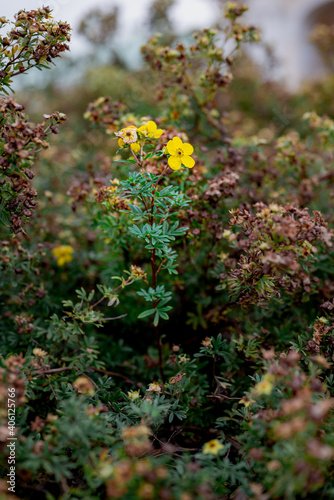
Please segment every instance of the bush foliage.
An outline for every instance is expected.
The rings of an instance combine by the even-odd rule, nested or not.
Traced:
[[[114,50],[112,66],[96,62],[85,74],[85,85],[64,89],[58,81],[48,86],[45,97],[35,90],[21,96],[31,110],[30,118],[12,96],[12,78],[35,67],[42,69],[69,48],[70,26],[53,20],[49,7],[17,14],[13,22],[0,18],[8,33],[0,38],[0,99],[1,307],[0,324],[1,468],[0,498],[77,499],[245,500],[334,498],[333,368],[334,352],[334,318],[333,183],[334,123],[329,105],[327,115],[322,115],[332,78],[304,89],[298,96],[289,96],[275,84],[263,84],[241,51],[243,45],[260,41],[257,29],[243,24],[244,7],[227,1],[222,25],[195,33],[191,40],[178,42],[167,34],[152,37],[142,48],[146,69],[131,72]],[[118,14],[115,9],[104,18],[100,11],[81,27],[96,48],[113,39]],[[8,441],[16,437],[15,489],[8,491]],[[155,1],[150,23],[162,25],[173,2]],[[269,116],[278,102],[293,110],[293,118],[278,126]],[[8,404],[15,393],[15,427],[8,424]],[[317,43],[326,48],[323,31],[318,31]],[[99,21],[104,30],[95,29]]]

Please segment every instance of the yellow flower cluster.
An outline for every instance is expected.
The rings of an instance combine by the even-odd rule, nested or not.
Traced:
[[[62,266],[67,263],[71,262],[73,259],[73,255],[74,250],[71,246],[67,245],[61,245],[52,249],[52,252],[54,256],[57,260],[57,265],[61,267]]]
[[[163,129],[158,129],[157,124],[151,120],[138,128],[132,125],[122,129],[114,134],[119,138],[118,143],[120,148],[124,148],[129,146],[134,153],[140,152],[143,144],[141,140],[146,138],[151,139],[159,139],[163,133]],[[183,164],[186,168],[193,168],[195,164],[195,161],[192,157],[194,150],[193,146],[188,143],[184,143],[179,137],[175,136],[173,139],[168,141],[167,145],[164,149],[165,154],[169,154],[168,163],[169,167],[174,170],[179,170]]]
[[[163,133],[163,129],[158,129],[156,123],[153,121],[148,121],[147,123],[138,128],[138,133],[142,136],[153,139],[157,139],[160,138]]]
[[[118,143],[120,148],[130,146],[131,150],[136,153],[140,151],[141,147],[138,141],[141,138],[158,139],[163,134],[163,130],[157,128],[157,124],[151,120],[145,124],[138,128],[132,125],[122,129],[118,132],[114,134],[119,138]]]

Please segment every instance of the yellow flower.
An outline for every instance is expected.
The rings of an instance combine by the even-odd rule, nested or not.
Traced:
[[[140,395],[138,390],[136,391],[128,391],[128,396],[131,401],[134,401],[140,398]]]
[[[57,259],[57,263],[60,267],[67,263],[71,262],[73,259],[73,255],[72,255],[74,251],[72,247],[68,245],[61,245],[52,249],[53,256]]]
[[[171,155],[168,159],[168,163],[170,167],[174,170],[180,169],[182,164],[188,168],[193,168],[195,164],[194,159],[190,156],[194,151],[192,146],[188,143],[183,143],[181,139],[175,136],[172,140],[168,141],[167,146],[167,152]]]
[[[223,449],[225,447],[216,439],[214,439],[204,444],[203,449],[203,454],[209,454],[218,455],[219,451]]]
[[[39,348],[34,348],[33,351],[34,356],[39,357],[43,357],[47,355],[47,352]]]
[[[157,139],[163,134],[163,130],[161,129],[157,129],[157,124],[153,121],[148,121],[147,123],[138,128],[138,132],[145,137]]]
[[[244,404],[247,409],[249,405],[256,402],[254,401],[256,400],[250,399],[252,398],[247,398],[245,395],[239,402],[238,404]]]
[[[274,387],[273,383],[274,377],[272,374],[268,374],[264,376],[262,381],[255,385],[255,390],[258,395],[270,395]]]
[[[134,126],[129,126],[127,127],[122,129],[114,134],[121,139],[124,144],[128,145],[136,143],[138,139],[137,132],[137,128]]]

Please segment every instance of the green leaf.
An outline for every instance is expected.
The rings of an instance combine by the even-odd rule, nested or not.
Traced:
[[[125,160],[121,159],[123,160],[114,160],[115,162],[122,163],[127,163],[136,164],[136,161],[131,159]]]
[[[141,319],[153,314],[156,310],[154,309],[148,309],[150,310],[146,310],[141,313],[138,317],[140,319]]]
[[[165,320],[168,320],[169,319],[169,315],[168,317],[167,313],[160,311],[159,310],[160,317]]]
[[[153,322],[154,326],[157,326],[159,322],[159,311],[157,310],[154,317],[154,321]]]

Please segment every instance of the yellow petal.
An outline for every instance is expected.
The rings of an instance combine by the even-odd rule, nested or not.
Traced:
[[[182,146],[182,149],[185,155],[190,156],[194,151],[194,149],[192,145],[188,143],[184,143]]]
[[[183,165],[187,167],[188,168],[193,168],[195,164],[195,160],[190,156],[184,156],[183,158],[182,156],[182,161]]]
[[[167,146],[167,150],[169,154],[174,155],[176,154],[176,148],[173,141],[171,139],[169,142],[168,140]]]
[[[180,169],[181,167],[181,159],[177,157],[173,156],[172,156],[168,158],[168,163],[171,169],[176,170]]]
[[[123,139],[120,138],[118,141],[118,142],[119,147],[123,148],[121,147],[125,146],[125,144],[123,140]]]
[[[154,121],[150,121],[146,124],[147,128],[147,129],[150,134],[154,134],[155,130],[156,132],[157,127],[156,123]]]
[[[174,147],[177,149],[182,148],[183,142],[182,144],[182,140],[178,137],[174,137],[172,141],[173,141]]]
[[[138,132],[146,136],[147,134],[147,125],[144,125],[140,127],[137,129],[137,133]]]
[[[138,143],[134,143],[130,145],[132,151],[134,151],[136,153],[140,151],[140,144]]]
[[[156,138],[156,139],[160,138],[163,133],[163,129],[157,129],[154,133],[154,138]]]

